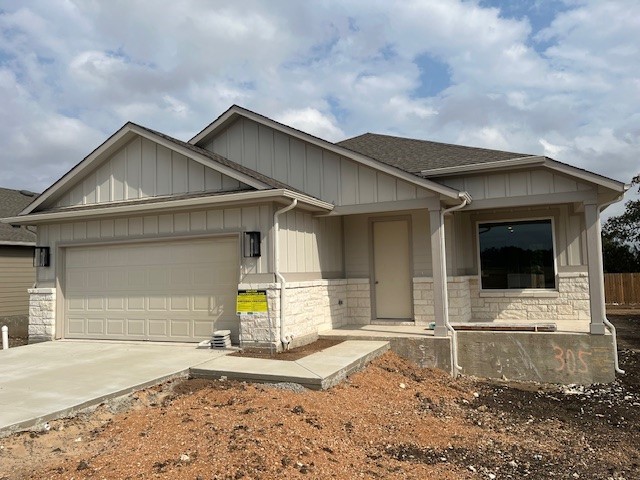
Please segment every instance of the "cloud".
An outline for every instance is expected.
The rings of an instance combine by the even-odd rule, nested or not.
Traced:
[[[385,0],[308,2],[286,1],[203,2],[199,0],[139,2],[77,2],[62,0],[5,1],[0,12],[0,158],[3,186],[42,190],[129,119],[182,138],[188,138],[235,102],[305,131],[332,140],[369,131],[545,155],[622,180],[628,180],[638,171],[637,154],[640,138],[640,54],[635,36],[640,27],[640,4],[632,0],[557,2],[539,2],[534,10],[521,7],[519,2],[416,0],[392,3]],[[430,75],[437,75],[438,89],[429,89]]]

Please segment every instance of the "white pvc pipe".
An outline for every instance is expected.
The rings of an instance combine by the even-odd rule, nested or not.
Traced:
[[[1,330],[2,332],[2,346],[3,350],[5,350],[9,348],[8,334],[8,327],[5,325],[6,326],[2,326]]]
[[[291,339],[290,337],[285,334],[285,324],[286,280],[280,272],[279,255],[279,216],[293,209],[297,206],[298,201],[297,199],[293,199],[291,204],[279,210],[274,213],[274,233],[275,233],[273,242],[274,248],[274,272],[280,284],[280,339],[285,350],[288,349]]]
[[[455,378],[462,368],[458,363],[457,333],[451,325],[449,321],[448,302],[448,285],[446,261],[445,230],[445,222],[444,218],[445,214],[461,209],[472,202],[469,194],[461,191],[459,195],[462,200],[461,204],[445,209],[441,211],[441,226],[440,230],[441,244],[441,262],[442,280],[442,295],[444,319],[445,326],[452,336],[452,347],[451,352],[452,373]]]

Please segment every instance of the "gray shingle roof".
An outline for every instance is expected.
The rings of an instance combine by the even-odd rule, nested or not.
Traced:
[[[416,174],[424,170],[478,164],[531,156],[527,154],[471,147],[421,140],[369,133],[367,133],[335,143],[335,144],[408,172]]]
[[[37,193],[0,188],[0,218],[16,216],[20,212],[37,197]],[[18,243],[27,242],[31,242],[35,243],[36,239],[35,233],[26,229],[25,227],[15,228],[8,224],[0,223],[0,242],[9,243],[14,242]]]

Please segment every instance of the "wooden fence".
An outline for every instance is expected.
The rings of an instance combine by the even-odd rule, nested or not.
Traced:
[[[627,305],[640,304],[640,273],[605,273],[604,276],[606,304],[612,304]]]

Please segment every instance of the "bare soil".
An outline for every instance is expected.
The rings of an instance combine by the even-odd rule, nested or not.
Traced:
[[[529,383],[494,382],[466,377],[451,379],[445,372],[418,368],[390,352],[340,385],[322,393],[290,385],[264,385],[225,381],[187,380],[169,382],[108,403],[74,417],[50,422],[39,429],[0,439],[0,479],[147,479],[156,478],[199,479],[346,478],[531,479],[640,479],[640,314],[609,316],[619,330],[621,363],[627,372],[610,385],[595,385],[586,388]]]
[[[307,356],[313,353],[316,353],[343,342],[342,340],[330,339],[319,339],[314,342],[300,347],[280,352],[271,352],[266,349],[254,349],[248,348],[233,353],[229,356],[235,356],[255,358],[271,359],[289,361],[294,361]]]

